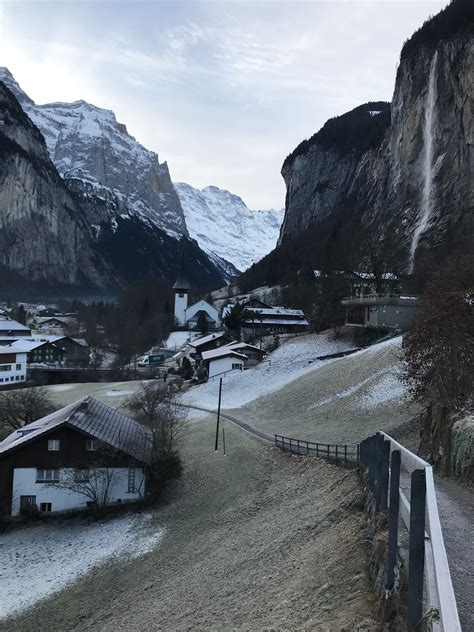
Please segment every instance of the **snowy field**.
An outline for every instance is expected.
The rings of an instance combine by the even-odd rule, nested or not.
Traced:
[[[176,331],[170,333],[166,341],[164,346],[169,349],[178,351],[189,341],[196,338],[200,335],[198,332],[186,331]]]
[[[0,605],[0,620],[24,609],[81,578],[92,570],[110,561],[128,561],[145,554],[154,549],[164,535],[165,530],[152,527],[150,513],[140,515],[129,515],[100,523],[86,523],[82,521],[69,521],[31,526],[14,530],[3,536],[0,545],[0,582],[2,587]]]
[[[277,390],[294,380],[318,367],[336,360],[317,360],[318,356],[329,355],[354,348],[348,340],[333,340],[330,333],[322,334],[313,334],[291,339],[285,342],[261,363],[255,367],[244,371],[237,371],[227,374],[223,380],[222,406],[227,409],[236,408],[247,404],[253,400]],[[218,380],[210,381],[205,384],[193,388],[183,395],[182,401],[184,404],[200,406],[213,410],[217,408],[219,384]],[[192,413],[191,418],[198,418],[200,413]]]

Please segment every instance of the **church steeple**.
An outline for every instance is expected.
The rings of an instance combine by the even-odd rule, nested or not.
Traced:
[[[177,291],[179,290],[183,290],[190,291],[191,287],[188,280],[187,275],[184,256],[184,249],[181,256],[180,266],[177,278],[172,288]]]
[[[187,276],[184,255],[184,249],[181,258],[180,266],[177,278],[173,286],[175,293],[175,311],[174,309],[175,321],[181,326],[185,326],[187,321],[186,316],[186,312],[188,305],[188,293],[191,288]]]

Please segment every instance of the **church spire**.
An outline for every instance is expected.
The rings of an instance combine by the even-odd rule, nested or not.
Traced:
[[[186,291],[191,289],[188,279],[187,274],[185,263],[184,253],[184,249],[182,250],[180,266],[177,278],[172,288],[177,291],[181,291],[185,290]]]

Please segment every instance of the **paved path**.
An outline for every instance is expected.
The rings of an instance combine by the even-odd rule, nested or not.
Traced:
[[[474,491],[454,481],[436,476],[435,485],[441,525],[455,594],[462,628],[464,632],[474,631]]]
[[[235,425],[239,427],[251,435],[263,441],[272,445],[275,445],[274,437],[267,434],[232,416],[225,413],[221,412],[221,417],[229,421]],[[184,408],[188,408],[206,412],[210,414],[217,415],[217,411],[204,408],[192,405],[181,404]]]

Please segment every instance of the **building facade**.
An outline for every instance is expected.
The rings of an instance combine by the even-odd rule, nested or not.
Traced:
[[[0,514],[6,516],[17,516],[23,513],[45,513],[85,509],[92,504],[108,505],[136,501],[144,497],[146,479],[145,475],[146,467],[150,460],[151,448],[150,431],[118,411],[88,396],[14,432],[0,443]]]
[[[27,358],[26,352],[12,350],[10,346],[0,346],[0,387],[8,387],[21,384],[26,382]]]

